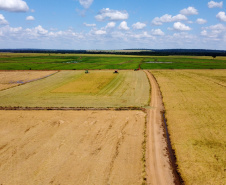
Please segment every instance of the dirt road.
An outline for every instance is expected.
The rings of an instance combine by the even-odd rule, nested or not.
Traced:
[[[151,85],[151,96],[150,109],[147,109],[147,134],[148,132],[147,141],[147,183],[153,185],[169,185],[174,184],[174,179],[166,149],[167,145],[166,141],[163,135],[164,133],[164,129],[162,125],[162,119],[161,112],[164,108],[163,106],[162,99],[158,85],[154,77],[147,71],[145,71],[150,81]]]

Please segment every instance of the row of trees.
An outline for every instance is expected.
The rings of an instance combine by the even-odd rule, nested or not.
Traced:
[[[65,54],[69,53],[84,54],[109,54],[128,55],[140,55],[155,56],[159,56],[178,55],[182,55],[201,56],[211,56],[216,59],[216,56],[226,56],[226,50],[213,50],[193,49],[175,49],[153,50],[149,50],[145,49],[137,51],[137,49],[135,50],[113,50],[109,51],[101,50],[55,50],[32,49],[0,49],[0,52],[4,52],[21,53],[58,53]]]

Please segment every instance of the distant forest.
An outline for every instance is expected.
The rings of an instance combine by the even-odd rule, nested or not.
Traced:
[[[114,50],[63,50],[43,49],[0,49],[0,52],[22,53],[52,53],[71,54],[108,54],[127,55],[139,55],[156,56],[160,56],[179,55],[198,56],[214,56],[212,57],[221,56],[226,56],[226,50],[215,50],[195,49],[134,49]]]

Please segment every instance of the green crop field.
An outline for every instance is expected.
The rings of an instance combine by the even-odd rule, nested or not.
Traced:
[[[142,71],[119,71],[119,74],[113,74],[113,71],[109,70],[94,70],[87,74],[82,71],[77,71],[70,70],[66,71],[61,71],[47,78],[35,81],[22,85],[1,91],[0,92],[0,106],[7,107],[11,106],[34,107],[125,107],[134,106],[139,107],[148,105],[150,88],[148,80],[145,73]]]
[[[126,55],[86,54],[44,54],[6,53],[0,53],[0,70],[73,70],[96,69],[134,69],[139,68],[139,66],[143,69],[226,69],[226,57],[218,57],[214,59],[212,57],[192,56],[138,56]]]

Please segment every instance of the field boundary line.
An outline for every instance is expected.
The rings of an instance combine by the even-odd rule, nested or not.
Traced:
[[[65,111],[69,110],[86,111],[92,110],[105,111],[107,110],[112,111],[118,111],[135,110],[146,111],[146,109],[141,107],[2,107],[1,105],[0,110],[51,110],[65,110]]]

